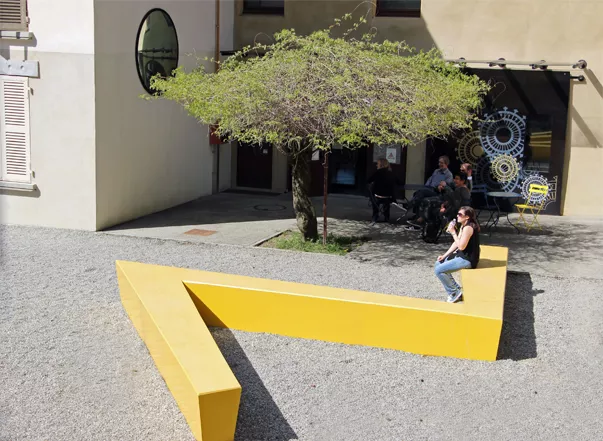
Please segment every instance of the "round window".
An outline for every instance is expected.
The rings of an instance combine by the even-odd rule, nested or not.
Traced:
[[[138,32],[136,44],[136,59],[138,74],[142,84],[146,91],[152,94],[158,93],[151,88],[151,78],[157,74],[159,74],[164,77],[171,75],[178,64],[179,51],[177,33],[173,22],[169,15],[162,9],[153,9],[146,14],[142,21]]]

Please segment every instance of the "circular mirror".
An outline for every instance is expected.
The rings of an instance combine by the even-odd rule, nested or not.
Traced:
[[[164,77],[171,75],[178,64],[179,50],[176,30],[173,22],[169,15],[162,9],[153,9],[146,14],[142,21],[138,32],[136,44],[136,59],[138,74],[142,84],[146,91],[151,94],[158,93],[152,89],[150,85],[151,78],[157,74],[159,74]]]

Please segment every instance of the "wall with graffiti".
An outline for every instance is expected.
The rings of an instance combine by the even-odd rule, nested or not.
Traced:
[[[544,202],[546,214],[560,214],[561,190],[564,177],[564,161],[568,112],[570,75],[566,72],[520,71],[485,69],[466,69],[469,72],[491,83],[492,89],[485,101],[485,106],[472,130],[454,135],[445,140],[433,140],[428,143],[426,167],[426,175],[430,174],[437,165],[437,158],[444,153],[450,157],[452,170],[457,171],[461,163],[472,163],[474,170],[474,200],[491,191],[517,192],[532,203],[541,203],[544,195],[529,195],[530,184],[547,185],[549,190]]]

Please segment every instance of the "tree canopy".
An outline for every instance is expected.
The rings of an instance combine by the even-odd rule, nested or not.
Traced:
[[[454,130],[469,128],[489,86],[476,76],[463,73],[461,69],[445,61],[438,50],[416,51],[403,42],[377,41],[375,33],[366,34],[359,38],[354,38],[362,19],[337,38],[331,32],[352,17],[348,14],[328,28],[303,36],[290,29],[276,33],[272,44],[246,47],[219,64],[218,72],[208,72],[203,62],[189,73],[179,66],[169,78],[154,77],[151,83],[161,97],[182,104],[190,114],[204,124],[217,124],[216,133],[222,137],[250,144],[269,143],[296,161],[299,155],[304,156],[299,174],[301,197],[308,188],[307,174],[303,167],[310,151],[315,148],[329,150],[335,143],[352,149],[370,145],[413,144],[430,137],[444,137]],[[295,165],[293,171],[295,185],[296,171]],[[294,184],[294,207],[296,195]]]
[[[402,42],[376,42],[374,34],[365,34],[360,40],[348,37],[332,38],[331,28],[303,36],[297,35],[294,30],[284,30],[274,35],[274,44],[247,47],[221,63],[218,73],[207,72],[203,63],[187,74],[181,66],[168,78],[155,77],[151,84],[164,98],[181,103],[191,115],[206,124],[218,123],[217,134],[251,144],[270,143],[287,154],[294,153],[300,143],[327,150],[335,143],[351,147],[397,143],[407,145],[432,137],[446,136],[451,130],[469,128],[488,86],[476,76],[466,75],[457,67],[445,61],[436,49],[417,52]]]

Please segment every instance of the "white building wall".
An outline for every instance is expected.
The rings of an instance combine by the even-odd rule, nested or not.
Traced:
[[[180,59],[179,64],[188,69],[195,65],[195,59],[186,55],[193,53],[200,57],[214,57],[215,17],[214,2],[205,0],[95,0],[96,108],[96,134],[97,230],[186,202],[212,192],[214,156],[209,145],[208,130],[187,114],[183,108],[175,103],[161,100],[149,102],[139,98],[145,91],[138,76],[135,58],[135,45],[138,28],[145,14],[154,7],[164,9],[171,17],[175,25],[179,43]]]
[[[40,77],[28,81],[31,88],[30,101],[31,166],[34,173],[32,180],[38,187],[37,191],[29,192],[0,189],[0,223],[35,225],[91,230],[95,228],[95,215],[94,122],[94,17],[92,0],[28,0],[30,23],[29,29],[36,37],[31,41],[0,40],[0,54],[9,60],[39,60]]]

